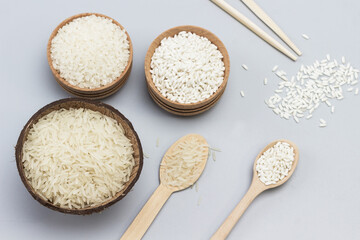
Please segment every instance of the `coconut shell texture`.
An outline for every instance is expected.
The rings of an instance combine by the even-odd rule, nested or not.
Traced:
[[[110,206],[122,199],[132,188],[138,179],[142,169],[143,163],[143,153],[141,143],[139,138],[130,121],[117,110],[109,105],[102,103],[89,100],[74,98],[67,98],[69,99],[64,99],[53,102],[45,106],[36,112],[30,119],[23,128],[19,137],[15,148],[16,162],[18,171],[21,179],[24,185],[33,198],[43,205],[53,210],[68,214],[83,215],[91,214],[96,212],[100,212]],[[72,209],[62,208],[54,205],[50,202],[45,200],[36,193],[26,178],[22,161],[22,155],[23,145],[32,126],[35,123],[42,117],[53,111],[58,110],[62,108],[68,109],[71,108],[85,108],[100,112],[101,113],[116,120],[124,128],[126,137],[131,141],[134,149],[134,155],[135,165],[132,170],[132,173],[129,180],[125,185],[125,187],[112,198],[96,206],[79,209]]]

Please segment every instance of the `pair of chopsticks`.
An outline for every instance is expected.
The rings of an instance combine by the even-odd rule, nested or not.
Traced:
[[[234,8],[223,0],[210,0],[213,2],[241,23],[246,27],[257,35],[273,47],[294,61],[298,58],[288,50],[254,23]],[[252,0],[240,0],[259,18],[290,47],[294,52],[300,56],[302,53],[273,20]]]

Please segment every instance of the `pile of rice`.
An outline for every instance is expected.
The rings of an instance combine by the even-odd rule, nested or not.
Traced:
[[[152,79],[156,87],[164,97],[172,101],[185,104],[200,102],[208,98],[215,93],[224,80],[224,76],[225,66],[222,60],[223,56],[216,46],[209,41],[206,37],[201,37],[194,33],[183,31],[173,37],[164,38],[161,42],[160,46],[156,48],[151,60],[151,69]]]
[[[36,192],[44,199],[62,208],[79,209],[92,206],[96,206],[113,197],[120,191],[129,180],[132,170],[135,164],[132,145],[130,141],[124,134],[124,128],[115,120],[98,112],[82,108],[78,109],[61,109],[50,113],[42,117],[30,129],[23,147],[23,165],[26,178]]]
[[[273,71],[281,80],[278,85],[278,89],[275,90],[275,94],[264,102],[271,108],[275,114],[285,119],[293,118],[296,123],[299,123],[302,118],[308,119],[312,118],[313,112],[319,108],[322,104],[328,106],[331,112],[334,114],[336,101],[341,100],[345,98],[345,92],[354,92],[354,95],[358,95],[359,91],[358,84],[360,71],[350,64],[343,56],[340,62],[335,59],[331,59],[329,53],[324,60],[316,60],[312,65],[304,66],[303,64],[295,76],[288,78],[286,72],[282,70],[277,70],[278,66],[273,67]],[[326,121],[320,118],[320,127],[326,127]]]
[[[166,154],[160,166],[164,169],[162,176],[162,183],[168,186],[173,187],[188,187],[188,183],[195,181],[192,179],[199,177],[201,173],[202,168],[200,167],[203,163],[204,159],[208,159],[208,145],[202,142],[196,137],[191,137],[175,146],[171,154]]]
[[[284,142],[277,142],[274,146],[265,151],[257,161],[256,168],[257,173],[260,180],[266,185],[275,184],[286,177],[291,169],[295,156],[294,149],[288,143]]]
[[[60,28],[58,32],[51,42],[51,56],[53,67],[59,72],[61,77],[71,84],[78,87],[91,89],[101,87],[111,83],[121,75],[128,63],[130,55],[129,44],[125,30],[123,30],[111,20],[107,18],[94,15],[77,18]]]

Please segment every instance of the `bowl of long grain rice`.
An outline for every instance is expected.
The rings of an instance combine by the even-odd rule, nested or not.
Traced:
[[[55,79],[62,88],[68,92],[79,97],[90,99],[99,99],[107,97],[113,94],[121,88],[125,83],[130,74],[132,65],[133,55],[133,46],[128,32],[115,20],[105,15],[94,13],[83,13],[68,18],[59,24],[52,33],[49,39],[47,47],[47,57],[49,65]]]
[[[200,27],[187,25],[172,28],[159,35],[151,44],[146,54],[144,67],[147,85],[149,93],[153,100],[163,109],[174,114],[186,116],[195,115],[203,112],[209,109],[215,105],[221,97],[225,90],[230,72],[230,62],[228,53],[224,45],[218,37],[209,31]]]
[[[16,161],[19,174],[24,185],[33,198],[46,207],[60,212],[81,215],[89,214],[101,211],[120,200],[129,192],[136,182],[142,170],[143,156],[141,144],[137,134],[129,120],[124,117],[120,112],[107,104],[74,98],[61,100],[48,104],[33,115],[24,127],[18,139],[16,147]]]

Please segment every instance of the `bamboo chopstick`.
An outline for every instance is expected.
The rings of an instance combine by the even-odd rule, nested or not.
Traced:
[[[260,28],[250,20],[247,18],[234,8],[223,0],[210,0],[217,5],[237,20],[250,30],[276,49],[294,61],[296,61],[297,57],[295,56],[278,42]]]
[[[296,46],[289,38],[273,20],[260,8],[260,6],[255,3],[254,0],[241,0],[257,17],[261,20],[276,34],[297,54],[300,56],[303,54],[301,52]]]

